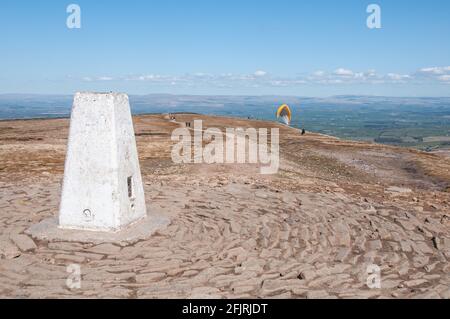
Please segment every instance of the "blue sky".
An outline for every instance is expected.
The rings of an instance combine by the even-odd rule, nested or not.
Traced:
[[[339,94],[362,94],[396,96],[450,96],[450,0],[411,1],[401,0],[371,1],[353,0],[279,1],[227,0],[191,1],[85,0],[42,0],[38,1],[2,0],[0,4],[0,93],[72,93],[79,90],[122,91],[132,94],[152,93],[250,95],[281,94],[303,96],[327,96]],[[367,29],[367,6],[372,3],[380,4],[382,29]],[[81,7],[81,29],[68,29],[66,8],[73,2]]]

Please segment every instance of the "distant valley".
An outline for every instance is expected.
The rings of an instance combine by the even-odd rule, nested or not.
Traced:
[[[293,112],[293,126],[311,131],[330,135],[345,139],[368,141],[386,144],[409,147],[430,151],[450,149],[450,98],[407,98],[345,95],[326,98],[317,98],[282,96],[204,96],[153,94],[151,95],[131,95],[130,100],[133,114],[191,112],[212,115],[219,115],[254,119],[275,120],[276,107],[283,103],[289,104]],[[40,95],[6,94],[0,96],[0,120],[16,119],[69,117],[73,97],[69,95]]]

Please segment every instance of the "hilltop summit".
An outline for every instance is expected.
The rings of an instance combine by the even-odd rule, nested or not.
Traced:
[[[1,258],[0,296],[5,297],[110,297],[133,298],[202,297],[367,298],[391,297],[398,298],[422,297],[431,298],[450,298],[450,159],[444,154],[431,154],[409,149],[360,142],[344,141],[330,136],[308,133],[303,136],[297,130],[270,122],[187,114],[177,114],[175,123],[163,115],[143,115],[134,117],[134,122],[148,212],[157,211],[170,217],[172,225],[147,240],[130,245],[69,243],[36,241],[22,233],[31,225],[58,213],[69,121],[65,119],[0,122],[0,249]],[[261,175],[257,164],[174,164],[171,159],[171,134],[180,124],[202,118],[204,128],[213,127],[278,127],[280,131],[280,171],[273,175]],[[82,289],[69,290],[66,286],[66,266],[73,263],[81,265],[83,276]],[[381,277],[381,289],[367,287],[368,271],[377,268]]]

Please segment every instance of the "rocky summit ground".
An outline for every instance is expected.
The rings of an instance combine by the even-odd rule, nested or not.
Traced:
[[[344,141],[318,134],[308,133],[303,136],[298,131],[274,123],[195,115],[177,115],[177,124],[163,115],[146,115],[133,118],[149,213],[157,209],[171,218],[171,225],[148,239],[129,246],[117,244],[92,244],[36,241],[23,233],[28,227],[57,213],[63,172],[69,120],[0,121],[0,296],[10,298],[187,298],[220,297],[233,298],[450,298],[450,160],[445,153],[432,154],[381,145]],[[280,127],[281,166],[277,175],[260,175],[257,165],[195,164],[175,165],[171,159],[171,132],[182,123],[203,118],[205,127]],[[69,264],[80,264],[82,273],[81,288],[72,290],[66,286]],[[367,282],[374,265],[379,267],[382,288],[369,289]]]

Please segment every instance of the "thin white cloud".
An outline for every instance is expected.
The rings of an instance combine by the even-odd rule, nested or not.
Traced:
[[[436,67],[428,67],[420,69],[417,73],[417,76],[423,80],[424,81],[429,81],[427,82],[434,81],[440,83],[449,83],[450,81],[450,66],[440,66]]]
[[[350,77],[354,75],[354,72],[351,70],[343,68],[339,68],[333,72],[334,75],[341,76]]]
[[[148,74],[146,75],[142,75],[127,77],[126,80],[131,81],[158,81],[162,79],[162,75]]]
[[[111,81],[115,79],[113,77],[105,76],[94,77],[86,76],[88,77],[83,77],[82,80],[86,82],[103,81]]]
[[[394,81],[405,81],[411,78],[411,76],[410,75],[406,75],[394,73],[388,73],[387,76],[390,79]]]
[[[256,77],[262,77],[268,74],[266,73],[268,72],[261,70],[256,71],[254,74]]]
[[[366,74],[368,74],[366,75],[370,77],[372,76],[376,76],[376,70],[372,69],[368,70]]]
[[[295,87],[309,84],[314,85],[337,85],[360,84],[369,84],[376,85],[390,83],[394,84],[421,83],[450,83],[450,67],[426,67],[418,70],[410,74],[404,74],[395,72],[391,72],[383,74],[379,73],[372,69],[364,71],[358,70],[357,71],[346,68],[341,68],[328,72],[324,70],[318,70],[308,74],[303,73],[296,76],[277,76],[262,70],[257,70],[253,73],[247,74],[223,73],[219,74],[213,74],[200,72],[189,74],[173,75],[153,74],[155,73],[122,76],[120,77],[98,76],[87,76],[80,79],[87,82],[102,81],[130,81],[147,82],[151,85],[168,86],[201,87],[212,86],[224,88],[241,87]]]
[[[321,77],[325,75],[325,72],[321,70],[317,70],[319,71],[315,71],[312,75],[316,77]]]
[[[419,70],[421,73],[428,74],[442,75],[443,74],[450,73],[450,66],[447,66],[443,67],[429,67],[423,68]]]
[[[103,76],[101,77],[99,77],[98,80],[101,81],[111,81],[115,79],[113,77]]]

